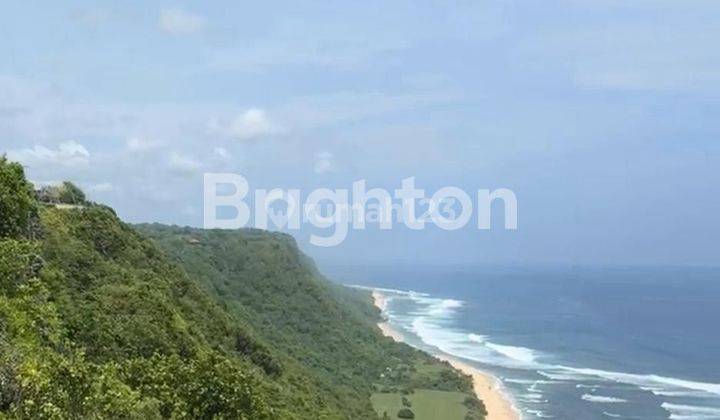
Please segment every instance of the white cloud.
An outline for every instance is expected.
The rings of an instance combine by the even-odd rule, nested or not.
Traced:
[[[220,158],[223,159],[229,159],[230,155],[226,148],[221,147],[217,147],[215,148],[214,149],[214,154]]]
[[[170,155],[168,164],[171,170],[174,172],[185,175],[192,175],[198,172],[202,167],[201,163],[187,156],[182,155],[176,152]]]
[[[336,167],[335,160],[333,153],[325,151],[322,151],[315,154],[314,172],[318,174],[322,174],[335,171]]]
[[[239,140],[251,140],[266,135],[276,133],[280,131],[270,120],[264,110],[257,108],[250,108],[229,121],[223,121],[215,119],[210,121],[210,127],[211,131],[225,136]]]
[[[143,152],[155,149],[162,146],[162,143],[156,140],[150,140],[145,138],[135,137],[131,137],[126,140],[125,144],[127,149],[132,152]]]
[[[104,183],[93,184],[86,186],[85,189],[87,192],[96,193],[108,192],[114,190],[114,185],[108,182],[102,182]]]
[[[203,30],[206,25],[206,19],[199,15],[179,9],[161,9],[158,24],[161,30],[172,35],[187,35],[197,33]]]
[[[38,165],[52,165],[75,166],[88,164],[90,155],[87,149],[82,145],[73,140],[70,140],[59,144],[56,150],[42,145],[36,145],[32,148],[21,149],[17,150],[10,150],[7,157],[11,160],[17,161],[29,166]]]

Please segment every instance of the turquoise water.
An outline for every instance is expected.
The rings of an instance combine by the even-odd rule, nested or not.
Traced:
[[[720,419],[720,270],[703,268],[539,268],[326,267],[324,271],[330,277],[343,283],[382,288],[388,299],[387,317],[392,325],[406,335],[411,344],[430,351],[448,353],[497,375],[525,418],[590,419]]]

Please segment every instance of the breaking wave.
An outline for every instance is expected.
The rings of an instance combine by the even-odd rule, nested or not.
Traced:
[[[605,403],[622,403],[627,402],[627,400],[620,398],[605,396],[596,395],[590,394],[583,394],[581,398],[586,401],[592,402]]]
[[[440,299],[424,293],[386,289],[373,289],[394,298],[411,302],[412,310],[395,314],[390,307],[388,313],[390,319],[399,329],[413,333],[423,343],[451,356],[493,367],[505,369],[517,369],[527,373],[517,377],[505,379],[506,383],[518,386],[525,384],[532,386],[519,393],[517,399],[526,405],[525,412],[539,417],[550,416],[548,410],[537,407],[548,402],[543,393],[536,392],[538,384],[571,384],[573,388],[604,389],[619,384],[631,385],[637,389],[670,399],[687,397],[712,398],[720,397],[720,384],[695,381],[652,374],[639,374],[570,366],[547,362],[554,359],[535,349],[496,342],[491,336],[474,332],[464,331],[456,326],[459,313],[465,305],[463,301],[452,299]],[[677,404],[666,402],[662,406],[674,420],[720,418],[720,409],[711,407]],[[578,396],[582,400],[594,403],[626,403],[627,399],[586,393]],[[613,413],[604,412],[607,417],[615,417]],[[527,374],[535,378],[523,378]]]

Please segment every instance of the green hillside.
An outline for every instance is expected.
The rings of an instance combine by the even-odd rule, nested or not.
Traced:
[[[285,408],[274,400],[279,388],[265,378],[277,373],[278,364],[260,344],[238,349],[237,342],[257,343],[246,329],[211,299],[180,269],[168,261],[156,247],[120,221],[109,208],[87,203],[81,208],[63,209],[38,204],[31,186],[24,179],[21,167],[1,159],[0,164],[0,292],[0,412],[12,418],[275,418]]]
[[[289,236],[256,230],[208,231],[153,225],[132,227],[119,220],[111,208],[85,201],[84,195],[70,183],[37,194],[24,176],[22,167],[0,158],[0,418],[86,418],[367,419],[378,418],[370,398],[374,393],[407,394],[422,390],[448,391],[447,395],[470,394],[470,380],[421,352],[382,337],[374,324],[378,315],[367,294],[330,283],[321,277]],[[475,404],[468,404],[468,419],[480,416]]]
[[[152,239],[233,314],[248,322],[254,334],[260,337],[275,350],[274,355],[283,361],[287,375],[310,378],[334,408],[353,418],[372,418],[371,393],[380,390],[398,390],[431,389],[471,393],[469,380],[427,355],[408,346],[395,343],[379,334],[375,326],[378,316],[367,292],[351,289],[331,283],[320,276],[310,260],[302,254],[291,236],[252,229],[234,231],[206,230],[158,225],[139,225],[136,229]]]

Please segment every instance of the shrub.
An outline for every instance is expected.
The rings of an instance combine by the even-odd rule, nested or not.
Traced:
[[[23,168],[20,164],[8,162],[3,155],[0,159],[0,238],[19,238],[27,236],[28,230],[37,213],[37,204],[33,187],[25,178]]]
[[[42,266],[42,260],[39,255],[39,247],[33,242],[9,239],[5,240],[0,240],[0,294],[5,293],[12,293],[18,287],[37,275]]]
[[[397,416],[398,417],[402,419],[414,419],[415,417],[413,411],[408,408],[403,408],[398,411]]]
[[[176,355],[166,356],[156,354],[150,358],[141,358],[130,360],[122,368],[124,380],[145,396],[149,396],[158,402],[161,414],[168,418],[210,419],[215,418],[242,418],[265,419],[270,417],[270,412],[265,401],[258,395],[259,385],[256,380],[241,369],[239,365],[217,353],[213,353],[190,359],[184,359]]]
[[[82,190],[71,182],[66,181],[58,185],[48,185],[41,188],[38,193],[38,199],[42,202],[54,204],[62,204],[81,205],[86,203],[86,196]]]
[[[78,187],[71,182],[65,181],[62,185],[59,190],[59,202],[66,204],[71,204],[80,205],[86,203],[86,197],[83,191]]]

